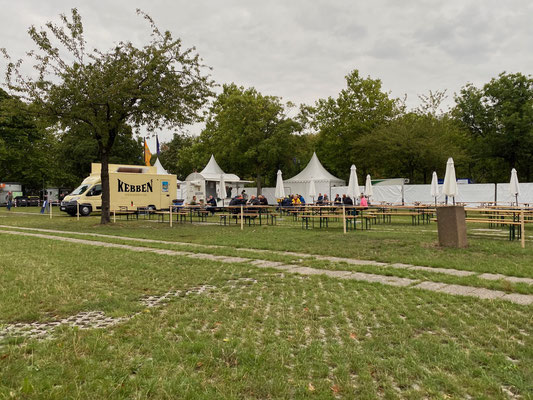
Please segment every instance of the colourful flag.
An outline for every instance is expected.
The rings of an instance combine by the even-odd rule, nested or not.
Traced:
[[[156,151],[158,156],[160,153],[160,147],[158,137],[158,135],[156,135]]]
[[[146,166],[150,166],[152,164],[150,163],[152,155],[147,144],[146,139],[144,139],[144,156],[145,164]]]

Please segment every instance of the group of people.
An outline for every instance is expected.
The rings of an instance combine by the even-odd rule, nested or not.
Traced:
[[[315,205],[339,205],[343,204],[347,206],[359,205],[363,207],[368,207],[368,201],[366,196],[362,196],[359,202],[359,204],[355,204],[351,197],[350,197],[345,194],[342,195],[342,198],[338,193],[332,202],[326,194],[319,193]],[[282,207],[301,205],[305,204],[305,200],[302,195],[297,194],[293,195],[289,195],[284,198],[279,202]]]
[[[282,207],[291,206],[301,205],[305,205],[306,204],[305,200],[303,196],[299,194],[292,194],[294,195],[289,195],[282,199],[280,203]]]
[[[243,205],[252,205],[257,206],[268,205],[268,200],[262,195],[256,196],[252,194],[249,198],[244,189],[241,194],[232,198],[229,204],[230,206]]]
[[[247,205],[260,206],[264,205],[268,205],[268,201],[265,196],[261,195],[258,196],[252,195],[249,198],[244,189],[241,193],[231,199],[228,206]],[[204,207],[213,214],[217,209],[217,199],[211,195],[204,202],[204,199],[199,199],[199,201],[195,195],[187,205]]]

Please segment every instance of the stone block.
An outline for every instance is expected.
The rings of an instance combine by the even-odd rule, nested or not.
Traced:
[[[439,242],[440,246],[447,247],[466,248],[468,245],[466,234],[466,224],[464,207],[460,206],[445,206],[441,207],[437,207],[438,232]]]

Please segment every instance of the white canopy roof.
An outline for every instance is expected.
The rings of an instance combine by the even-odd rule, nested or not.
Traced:
[[[297,175],[285,181],[285,183],[308,182],[312,180],[316,182],[324,181],[328,181],[339,185],[343,185],[346,183],[344,181],[334,176],[326,170],[320,162],[315,152],[313,155],[307,166]]]
[[[212,181],[220,181],[221,178],[221,174],[223,174],[223,178],[225,182],[241,182],[240,178],[234,174],[226,174],[221,168],[216,161],[212,154],[208,163],[205,167],[200,173],[205,180]]]
[[[159,158],[157,158],[155,164],[154,162],[154,167],[158,168],[157,169],[157,174],[163,174],[168,175],[169,173],[165,170],[160,161]]]

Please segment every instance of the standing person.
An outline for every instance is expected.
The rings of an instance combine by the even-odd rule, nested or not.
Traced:
[[[11,191],[9,191],[6,197],[6,202],[7,209],[9,212],[12,206],[13,199],[13,195]]]

